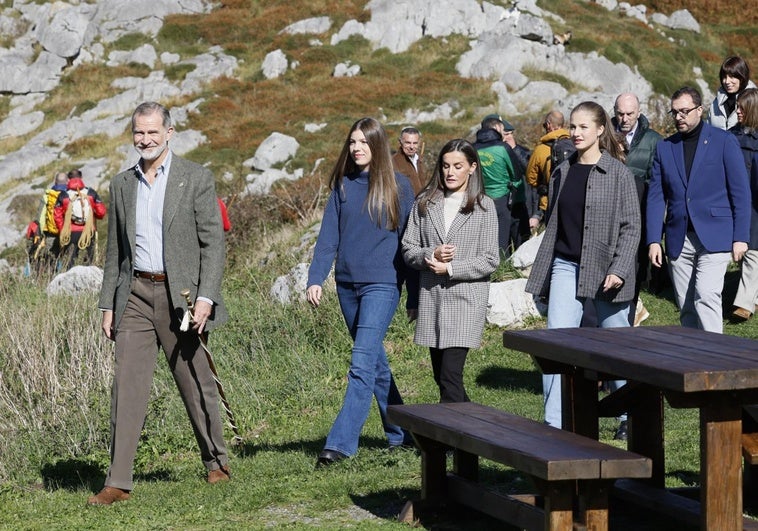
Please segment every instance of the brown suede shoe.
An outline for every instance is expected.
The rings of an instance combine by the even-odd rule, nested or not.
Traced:
[[[130,498],[129,492],[117,488],[106,486],[99,493],[88,498],[87,503],[89,505],[110,505],[116,502],[124,501]]]
[[[219,482],[228,481],[230,480],[230,470],[228,465],[224,465],[218,469],[208,471],[207,482],[210,484],[215,484]]]
[[[738,306],[732,313],[732,320],[738,322],[743,322],[749,320],[753,315],[747,310]]]

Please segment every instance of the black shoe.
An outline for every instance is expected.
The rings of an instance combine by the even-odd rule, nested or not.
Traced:
[[[339,461],[344,459],[349,456],[337,451],[333,450],[325,449],[320,453],[318,457],[316,467],[323,467],[331,465]]]
[[[621,421],[621,422],[614,436],[614,440],[622,441],[626,441],[628,438],[628,428],[627,421]]]

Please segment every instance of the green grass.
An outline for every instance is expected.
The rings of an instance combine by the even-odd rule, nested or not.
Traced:
[[[186,127],[203,131],[210,141],[188,156],[211,167],[218,178],[226,171],[234,175],[231,183],[219,182],[219,192],[226,197],[239,191],[248,170],[241,165],[273,129],[302,139],[304,123],[327,122],[330,127],[306,137],[293,165],[309,174],[316,160],[325,159],[317,173],[299,182],[275,187],[271,197],[239,199],[229,210],[235,227],[228,239],[228,268],[224,289],[232,320],[211,337],[211,348],[246,443],[232,457],[232,483],[208,486],[186,415],[162,355],[158,361],[151,401],[135,464],[137,484],[132,501],[109,508],[85,508],[85,499],[102,486],[108,462],[109,391],[113,346],[101,337],[96,296],[47,299],[43,284],[6,276],[0,287],[2,333],[0,337],[0,529],[203,529],[227,527],[257,529],[273,526],[295,528],[408,528],[393,521],[406,500],[420,496],[419,456],[413,452],[388,453],[375,408],[366,425],[357,457],[327,470],[314,471],[314,462],[342,400],[351,345],[332,289],[317,312],[301,303],[286,307],[272,301],[268,291],[275,278],[306,257],[295,251],[303,227],[292,220],[312,221],[324,188],[319,188],[351,123],[361,115],[381,115],[400,123],[407,108],[430,109],[447,101],[458,101],[462,114],[453,120],[423,124],[427,163],[431,169],[437,149],[450,138],[462,136],[497,104],[488,80],[461,80],[454,69],[460,55],[469,48],[469,37],[424,38],[400,55],[372,49],[365,39],[356,36],[336,45],[310,46],[310,37],[279,35],[279,30],[295,20],[330,13],[335,31],[348,19],[368,20],[363,1],[314,0],[302,5],[285,0],[227,0],[209,15],[169,17],[154,42],[157,52],[171,51],[189,57],[217,44],[240,60],[240,79],[217,79],[199,97],[205,98],[199,113],[190,115]],[[555,32],[572,29],[574,37],[567,51],[597,51],[613,60],[633,63],[665,95],[692,75],[692,66],[701,66],[707,79],[713,78],[727,47],[717,39],[723,34],[743,34],[745,44],[752,32],[723,24],[700,35],[667,32],[686,44],[669,43],[652,30],[587,2],[540,1],[541,5],[564,16],[565,24],[551,23]],[[500,328],[487,326],[482,348],[471,352],[464,375],[471,399],[536,419],[542,418],[540,376],[528,355],[502,348]],[[61,84],[42,105],[47,125],[72,113],[78,115],[114,93],[112,77],[147,75],[143,65],[126,65],[108,70],[84,64],[64,74]],[[412,344],[413,327],[399,310],[388,335],[387,348],[398,385],[407,403],[433,402],[438,399],[426,350]],[[698,481],[697,412],[666,408],[667,486],[686,486]],[[428,516],[421,525],[437,529],[492,529],[496,523],[476,513],[448,510]],[[259,65],[267,52],[280,47],[301,65],[275,80],[263,80]],[[485,461],[482,477],[502,490],[523,492],[530,487],[519,473]],[[678,315],[668,291],[660,295],[642,294],[651,316],[646,325],[676,324]],[[84,139],[67,147],[68,155],[85,158],[111,152],[128,138],[94,142]],[[519,116],[519,140],[527,146],[539,137],[540,117]],[[361,77],[334,80],[330,69],[344,59],[362,65]],[[724,333],[758,338],[758,320],[738,325],[726,324]],[[108,48],[137,48],[144,37],[133,33]],[[20,245],[2,253],[13,265],[24,264],[24,249]],[[535,70],[528,74],[578,90],[564,78]],[[616,426],[613,419],[601,420],[601,438],[609,442]],[[498,281],[520,275],[504,263],[494,276]],[[183,79],[188,67],[176,64],[166,70],[171,79]],[[0,143],[5,152],[20,148],[25,139],[9,138]],[[736,279],[729,273],[724,300],[732,300]],[[622,518],[613,522],[613,530],[629,528]],[[0,110],[9,110],[9,97],[1,97]],[[544,326],[544,320],[534,319],[528,326]],[[387,127],[393,139],[400,126]],[[40,172],[52,175],[53,166]]]
[[[297,230],[276,243],[264,242],[271,252],[265,264],[256,259],[250,242],[232,250],[232,254],[247,254],[255,265],[237,265],[225,278],[225,294],[233,320],[213,335],[210,344],[245,441],[232,455],[232,483],[208,486],[183,407],[161,355],[158,364],[151,403],[135,465],[137,483],[131,501],[108,508],[85,508],[86,498],[101,487],[107,466],[108,370],[86,396],[88,427],[81,420],[43,419],[39,428],[0,434],[0,460],[5,465],[0,504],[0,529],[15,529],[21,521],[24,529],[202,529],[232,526],[245,529],[259,529],[273,525],[297,528],[405,528],[394,520],[406,500],[420,496],[420,459],[413,450],[389,454],[375,407],[370,414],[356,457],[326,470],[314,470],[315,460],[342,400],[351,347],[332,287],[327,287],[324,303],[317,311],[302,303],[284,307],[272,301],[267,292],[275,277],[300,258],[290,250],[297,241]],[[502,329],[487,325],[482,348],[470,352],[464,379],[471,399],[538,420],[542,418],[541,379],[529,355],[502,348]],[[412,343],[413,327],[399,310],[385,342],[400,392],[408,403],[435,402],[438,396],[426,350]],[[698,480],[698,418],[695,410],[674,410],[665,407],[667,466],[666,484],[672,487],[694,485]],[[2,306],[14,314],[22,304],[30,308],[29,320],[45,312],[56,316],[41,337],[67,335],[66,305],[60,300],[49,302],[34,283],[24,282],[0,290]],[[423,527],[451,529],[489,529],[496,523],[480,514],[449,509],[425,516]],[[530,484],[518,472],[484,461],[482,477],[498,489],[511,492],[530,491]],[[643,299],[651,315],[646,325],[676,324],[678,315],[668,290],[657,296],[643,291]],[[97,329],[98,316],[92,296],[79,306],[80,334]],[[111,345],[99,339],[80,372],[111,356]],[[758,338],[758,321],[738,325],[726,324],[725,333]],[[612,419],[601,419],[601,439],[610,444],[617,423]],[[728,274],[724,301],[731,301],[736,283],[736,272]],[[613,529],[629,529],[620,507]],[[73,410],[75,401],[68,385],[60,394]],[[13,377],[9,367],[0,365],[6,386]],[[62,356],[54,373],[62,372],[69,358]],[[6,339],[1,339],[0,352],[10,352]],[[516,274],[504,266],[502,279]],[[544,326],[544,320],[534,320],[530,326]],[[72,343],[65,351],[73,353],[76,349]]]

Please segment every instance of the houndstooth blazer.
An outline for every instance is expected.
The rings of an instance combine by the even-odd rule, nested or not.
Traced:
[[[633,299],[638,249],[641,235],[641,222],[639,202],[632,172],[622,163],[604,151],[600,159],[591,171],[587,182],[580,270],[577,288],[577,296],[614,302],[625,302]],[[542,296],[549,296],[551,273],[558,228],[557,199],[566,182],[570,161],[564,161],[550,178],[549,191],[551,213],[544,236],[527,282],[526,291]],[[603,292],[601,287],[607,274],[614,274],[625,281],[620,289]]]
[[[420,286],[418,316],[414,340],[418,345],[442,349],[452,347],[476,348],[480,345],[488,303],[490,274],[499,266],[498,229],[494,202],[487,196],[482,197],[482,207],[476,205],[472,212],[466,214],[458,212],[449,230],[445,234],[444,209],[444,200],[440,194],[439,199],[430,200],[425,216],[420,216],[418,209],[418,201],[414,204],[402,242],[403,258],[409,266],[420,271]],[[451,263],[452,275],[438,275],[429,270],[424,259],[432,256],[435,248],[443,243],[456,245],[456,254]]]

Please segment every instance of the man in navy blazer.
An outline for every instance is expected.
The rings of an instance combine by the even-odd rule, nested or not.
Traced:
[[[700,93],[692,87],[683,87],[672,94],[670,112],[678,132],[657,144],[647,198],[646,233],[650,262],[657,267],[661,267],[662,259],[661,241],[663,236],[682,326],[720,333],[723,329],[721,296],[726,269],[730,260],[739,261],[747,249],[750,224],[750,191],[748,177],[738,143],[734,135],[702,122],[702,101]]]

